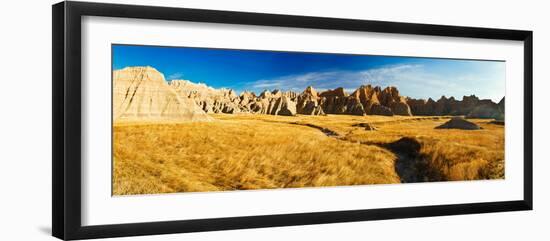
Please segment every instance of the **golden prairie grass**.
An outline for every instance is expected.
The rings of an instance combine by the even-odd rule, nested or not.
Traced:
[[[433,128],[439,126],[450,119],[443,117],[435,118],[431,117],[412,118],[396,121],[379,122],[373,121],[373,125],[378,127],[378,131],[366,131],[358,129],[349,131],[346,138],[352,141],[360,141],[374,143],[390,143],[405,137],[415,138],[421,145],[419,152],[420,163],[419,164],[424,176],[431,181],[444,181],[490,179],[504,178],[504,126],[491,124],[490,120],[476,119],[468,119],[483,128],[479,130],[437,129]]]
[[[473,120],[485,129],[473,131],[433,129],[434,127],[445,122],[446,118],[435,118],[331,115],[327,116],[299,116],[293,117],[262,115],[213,115],[216,121],[210,122],[178,123],[116,123],[114,127],[113,150],[113,195],[260,189],[399,183],[401,179],[395,169],[397,155],[379,145],[370,145],[364,143],[391,143],[403,137],[413,137],[422,144],[420,151],[422,169],[431,180],[463,180],[504,178],[504,127],[488,124],[486,120]],[[309,124],[329,129],[339,134],[338,138],[327,136],[317,129],[298,124]],[[372,123],[379,130],[367,131],[354,125],[360,123]]]
[[[250,118],[246,120],[221,120],[213,122],[168,124],[114,125],[114,176],[113,191],[114,195],[123,194],[211,191],[271,188],[325,186],[384,183],[396,183],[400,180],[394,170],[394,155],[390,152],[375,146],[371,147],[337,140],[326,136],[317,130],[307,127],[263,121]]]

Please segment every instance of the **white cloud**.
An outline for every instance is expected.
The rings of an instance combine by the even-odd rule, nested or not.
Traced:
[[[182,72],[175,72],[177,73],[170,74],[167,78],[167,80],[182,79],[184,75],[183,74]]]
[[[271,79],[262,79],[250,83],[245,87],[259,92],[263,89],[303,90],[310,85],[320,90],[333,89],[338,87],[342,87],[348,90],[354,90],[360,86],[368,84],[385,86],[397,84],[398,80],[409,79],[412,74],[419,71],[422,67],[421,65],[393,65],[369,70],[351,71],[335,71],[311,72],[303,74],[283,76]]]
[[[460,100],[463,95],[468,95],[475,94],[482,98],[501,98],[504,92],[491,96],[487,94],[485,88],[481,89],[477,86],[470,84],[473,82],[482,80],[474,73],[442,73],[423,65],[413,64],[401,64],[399,65],[391,65],[373,69],[354,71],[330,71],[312,72],[296,75],[283,76],[275,78],[258,80],[247,84],[244,89],[260,92],[266,89],[271,90],[275,89],[290,90],[300,92],[310,85],[319,90],[333,89],[339,87],[343,87],[347,92],[351,92],[360,86],[369,84],[383,87],[392,86],[396,86],[402,95],[409,96],[415,98],[433,98],[438,99],[441,95],[452,96]],[[462,81],[467,78],[470,81]]]

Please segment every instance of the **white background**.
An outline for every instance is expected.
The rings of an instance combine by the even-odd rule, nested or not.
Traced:
[[[523,1],[512,3],[501,1],[460,1],[450,2],[428,1],[377,1],[369,3],[362,1],[257,1],[234,0],[230,1],[119,1],[127,3],[137,3],[217,9],[311,15],[352,18],[508,28],[530,29],[535,31],[534,76],[535,92],[534,149],[535,211],[379,221],[261,229],[155,236],[158,240],[259,240],[304,239],[329,240],[340,239],[353,240],[378,239],[471,240],[519,240],[548,240],[547,228],[550,217],[550,197],[546,173],[550,168],[545,151],[545,135],[550,131],[544,120],[550,117],[545,107],[549,76],[547,56],[550,52],[550,26],[547,15],[548,6],[543,6],[544,1]],[[0,203],[0,240],[52,240],[48,233],[51,229],[51,76],[51,1],[38,1],[14,1],[3,5],[0,24],[2,31],[0,55],[2,69],[0,95],[2,115],[0,119],[0,139],[2,167],[0,177],[2,196]],[[152,240],[150,237],[125,238],[125,240]]]
[[[465,203],[518,200],[523,198],[523,81],[523,43],[516,41],[481,41],[477,39],[451,38],[320,30],[199,23],[111,18],[85,17],[83,21],[82,47],[83,55],[83,82],[85,110],[83,117],[86,140],[83,146],[83,210],[83,225],[96,225],[120,223],[158,221],[311,212]],[[150,195],[111,197],[111,163],[107,160],[111,160],[111,103],[109,98],[111,91],[111,67],[110,62],[112,42],[134,44],[152,44],[168,46],[191,46],[245,49],[259,49],[314,52],[330,52],[364,54],[465,58],[470,59],[497,59],[506,61],[506,87],[507,91],[506,146],[515,148],[506,148],[506,180],[452,182],[448,183],[425,183],[401,185],[362,185],[343,187],[196,193],[185,193],[166,195]]]

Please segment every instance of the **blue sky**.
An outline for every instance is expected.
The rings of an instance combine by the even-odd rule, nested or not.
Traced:
[[[292,90],[300,92],[310,85],[319,90],[333,89],[342,86],[350,93],[361,85],[396,86],[402,95],[426,99],[430,97],[436,99],[443,95],[462,99],[462,96],[474,94],[481,98],[493,99],[497,103],[505,94],[505,62],[404,57],[333,54],[244,50],[232,50],[199,48],[113,45],[113,69],[121,69],[130,66],[151,66],[162,72],[167,80],[184,79],[199,83],[204,83],[215,88],[231,88],[239,92],[246,90],[258,93],[266,89]]]

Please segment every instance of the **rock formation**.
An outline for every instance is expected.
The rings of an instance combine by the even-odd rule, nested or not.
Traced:
[[[319,93],[320,98],[318,102],[321,107],[326,114],[338,114],[361,115],[365,115],[366,113],[363,106],[358,99],[354,98],[353,96],[349,96],[345,93],[344,89],[340,87],[333,90],[329,90]]]
[[[504,114],[505,112],[505,97],[504,97],[499,101],[498,106],[500,111]]]
[[[192,99],[201,109],[207,113],[232,113],[230,114],[241,112],[241,108],[239,106],[241,99],[237,96],[233,90],[223,88],[219,89],[215,89],[204,84],[200,83],[196,84],[186,80],[172,80],[169,85],[180,97],[185,98]]]
[[[470,112],[466,115],[466,117],[471,118],[490,118],[498,120],[503,120],[504,118],[504,113],[501,112],[498,105],[492,102],[491,103],[487,103],[481,104],[477,106]]]
[[[434,111],[436,103],[433,99],[429,98],[428,100],[420,99],[408,99],[407,102],[410,108],[413,115],[420,115],[425,116],[430,115],[434,115]]]
[[[291,116],[296,115],[296,104],[294,100],[290,96],[297,96],[292,92],[286,92],[284,93],[278,90],[271,92],[266,90],[261,93],[259,97],[255,99],[252,99],[250,107],[251,112],[256,113],[263,114],[280,115]]]
[[[277,115],[292,116],[296,115],[296,103],[290,99],[291,98],[284,95],[281,96],[271,101],[272,105],[269,105],[272,107],[268,109],[268,113],[272,115]]]
[[[471,130],[478,130],[482,128],[480,127],[474,123],[468,121],[461,117],[453,117],[452,119],[443,124],[434,128],[439,129],[452,129]]]
[[[343,88],[338,88],[334,90],[330,90],[320,93],[320,104],[325,113],[330,114],[372,115],[384,115],[388,116],[397,115],[403,115],[408,116],[412,115],[405,97],[399,95],[399,93],[395,87],[388,87],[382,90],[380,87],[372,87],[370,84],[365,86],[361,86],[350,95],[345,93]]]
[[[274,90],[273,92],[265,91],[261,93],[258,97],[253,93],[245,91],[238,97],[233,90],[224,88],[218,89],[213,88],[201,83],[196,84],[187,80],[172,80],[169,85],[180,97],[190,99],[206,113],[225,113],[229,114],[244,113],[252,113],[278,115],[289,115],[291,116],[296,114],[296,105],[295,100],[297,96],[295,92],[283,92],[279,90]]]
[[[212,119],[194,103],[191,99],[185,98],[180,98],[167,84],[162,74],[155,69],[150,67],[129,67],[113,72],[113,121],[132,120],[173,120],[196,121],[207,121]]]
[[[436,116],[446,115],[457,116],[465,116],[469,118],[485,118],[504,119],[504,101],[502,100],[497,104],[488,99],[480,99],[474,95],[469,96],[464,96],[461,102],[453,97],[448,98],[443,95],[439,100],[435,101],[430,98],[427,101],[422,99],[407,99],[406,102],[409,106],[413,115]]]
[[[491,118],[499,120],[504,120],[504,98],[497,104],[489,100],[481,100],[474,95],[464,96],[461,101],[443,96],[437,102],[430,98],[428,100],[407,98],[401,95],[396,87],[390,86],[383,89],[377,86],[362,85],[349,95],[342,87],[319,92],[309,85],[301,94],[291,91],[284,92],[280,90],[264,91],[258,95],[252,92],[244,91],[238,96],[234,90],[224,88],[216,89],[201,83],[196,83],[186,80],[173,80],[166,82],[163,75],[153,68],[149,67],[130,67],[113,72],[114,85],[113,110],[115,119],[168,119],[203,120],[212,119],[205,113],[225,113],[229,114],[248,113],[292,116],[297,114],[310,115],[342,114],[355,115],[380,115],[391,116],[396,115],[409,116],[413,115],[436,116],[444,115],[459,116],[465,116],[469,118]]]
[[[297,113],[307,115],[325,115],[325,113],[323,109],[319,104],[320,97],[318,93],[312,86],[308,86],[301,94],[297,96],[297,105],[296,107]]]

